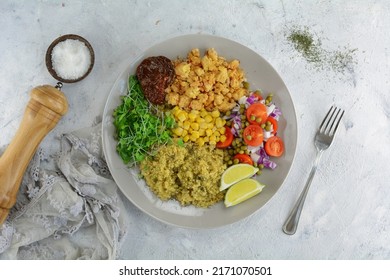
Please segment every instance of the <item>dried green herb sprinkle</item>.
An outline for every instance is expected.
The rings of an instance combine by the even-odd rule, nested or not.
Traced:
[[[335,51],[329,51],[322,48],[321,40],[310,32],[308,27],[293,27],[288,33],[287,40],[291,43],[295,50],[299,52],[307,62],[313,64],[317,68],[334,70],[332,71],[343,73],[347,70],[350,70],[356,62],[353,55],[357,49],[339,48]]]

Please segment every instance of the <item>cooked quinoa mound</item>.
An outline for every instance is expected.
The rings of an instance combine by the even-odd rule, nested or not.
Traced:
[[[193,205],[199,207],[208,207],[222,200],[225,194],[219,190],[220,184],[220,179],[226,167],[223,161],[223,151],[209,146],[204,146],[200,147],[192,144],[186,144],[185,146],[169,145],[161,147],[153,158],[146,159],[140,164],[141,173],[150,189],[162,200],[176,199],[183,205]]]

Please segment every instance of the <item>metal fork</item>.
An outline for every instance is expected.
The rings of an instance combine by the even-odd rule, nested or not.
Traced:
[[[317,150],[317,155],[310,173],[307,181],[303,190],[294,207],[290,213],[283,227],[284,233],[291,235],[295,234],[304,203],[312,181],[318,166],[321,157],[324,151],[331,145],[339,124],[342,117],[345,111],[332,106],[325,117],[320,126],[315,136],[314,144]]]

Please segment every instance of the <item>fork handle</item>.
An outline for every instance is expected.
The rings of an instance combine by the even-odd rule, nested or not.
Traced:
[[[316,158],[308,178],[303,190],[300,195],[298,199],[290,213],[286,221],[283,226],[283,232],[289,235],[293,235],[296,232],[303,207],[306,197],[313,179],[317,169],[318,164],[320,160],[323,151],[319,151],[317,154]]]

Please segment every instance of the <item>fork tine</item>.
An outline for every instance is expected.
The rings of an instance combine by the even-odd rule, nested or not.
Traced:
[[[334,135],[336,132],[339,124],[342,118],[345,111],[340,109],[339,109],[335,118],[332,124],[333,130],[334,131],[330,131],[330,135]],[[341,114],[339,118],[337,119],[337,118],[340,112],[341,112]],[[336,124],[337,125],[333,126],[335,122],[336,122]],[[335,121],[337,120],[337,122]]]
[[[336,121],[341,110],[342,109],[338,109],[337,113],[336,114],[330,127],[329,128],[329,133],[331,133],[331,131]],[[336,106],[335,113],[337,109],[337,108]]]
[[[331,107],[326,115],[323,120],[320,126],[320,129],[319,130],[324,132],[326,129],[332,116],[331,116],[326,125],[324,129],[323,128],[323,127],[325,123],[328,118],[328,117],[332,111],[334,107],[332,105]],[[333,116],[333,113],[332,114]]]
[[[329,134],[331,129],[334,122],[334,120],[333,122],[331,121],[335,118],[337,118],[337,113],[335,117],[335,114],[337,110],[337,107],[333,107],[332,105],[332,108],[334,108],[325,128],[324,133]]]

